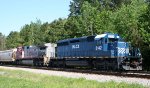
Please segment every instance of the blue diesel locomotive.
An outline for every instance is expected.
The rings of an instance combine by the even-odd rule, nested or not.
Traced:
[[[83,67],[87,66],[93,68],[101,69],[106,70],[142,70],[142,59],[140,51],[138,48],[133,48],[128,42],[124,42],[121,37],[117,34],[107,33],[105,33],[100,35],[88,36],[84,37],[76,38],[61,40],[57,42],[57,64],[74,67]]]

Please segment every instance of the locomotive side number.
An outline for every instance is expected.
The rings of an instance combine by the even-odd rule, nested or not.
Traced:
[[[102,50],[102,46],[96,46],[96,50]]]
[[[75,44],[77,45],[72,45],[72,49],[76,49],[79,48],[79,44]]]

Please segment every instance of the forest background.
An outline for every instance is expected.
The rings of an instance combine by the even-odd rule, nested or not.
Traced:
[[[124,40],[129,42],[135,47],[139,47],[142,53],[143,61],[143,65],[144,69],[149,70],[150,70],[150,1],[148,0],[72,0],[70,3],[70,14],[68,14],[68,18],[62,19],[64,18],[61,18],[57,19],[50,23],[46,22],[44,23],[43,24],[39,18],[36,22],[32,22],[29,24],[25,24],[20,30],[20,32],[15,31],[11,31],[8,36],[6,36],[1,33],[0,34],[0,50],[10,49],[13,48],[24,45],[40,45],[42,44],[52,42],[50,43],[55,43],[59,40],[63,39],[79,37],[92,35],[101,34],[105,32],[118,33]]]

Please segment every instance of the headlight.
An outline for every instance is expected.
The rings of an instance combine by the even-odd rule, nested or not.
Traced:
[[[141,56],[141,53],[136,54],[139,56]]]
[[[131,55],[130,52],[129,55]]]

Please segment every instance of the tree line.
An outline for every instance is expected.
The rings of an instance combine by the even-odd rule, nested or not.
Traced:
[[[38,45],[50,42],[55,43],[59,40],[68,38],[72,38],[91,35],[101,34],[105,32],[108,32],[117,33],[127,41],[131,43],[132,45],[136,47],[140,47],[144,60],[144,66],[146,67],[150,67],[150,58],[149,60],[150,54],[149,55],[150,49],[150,7],[149,0],[72,0],[70,4],[70,14],[68,14],[68,18],[63,19],[61,18],[57,19],[50,23],[47,22],[43,23],[39,20],[35,22],[31,22],[30,24],[26,24],[21,28],[20,32],[13,31],[7,36],[5,36],[0,33],[1,40],[0,41],[0,49],[6,49],[13,48],[18,46],[27,45]]]

